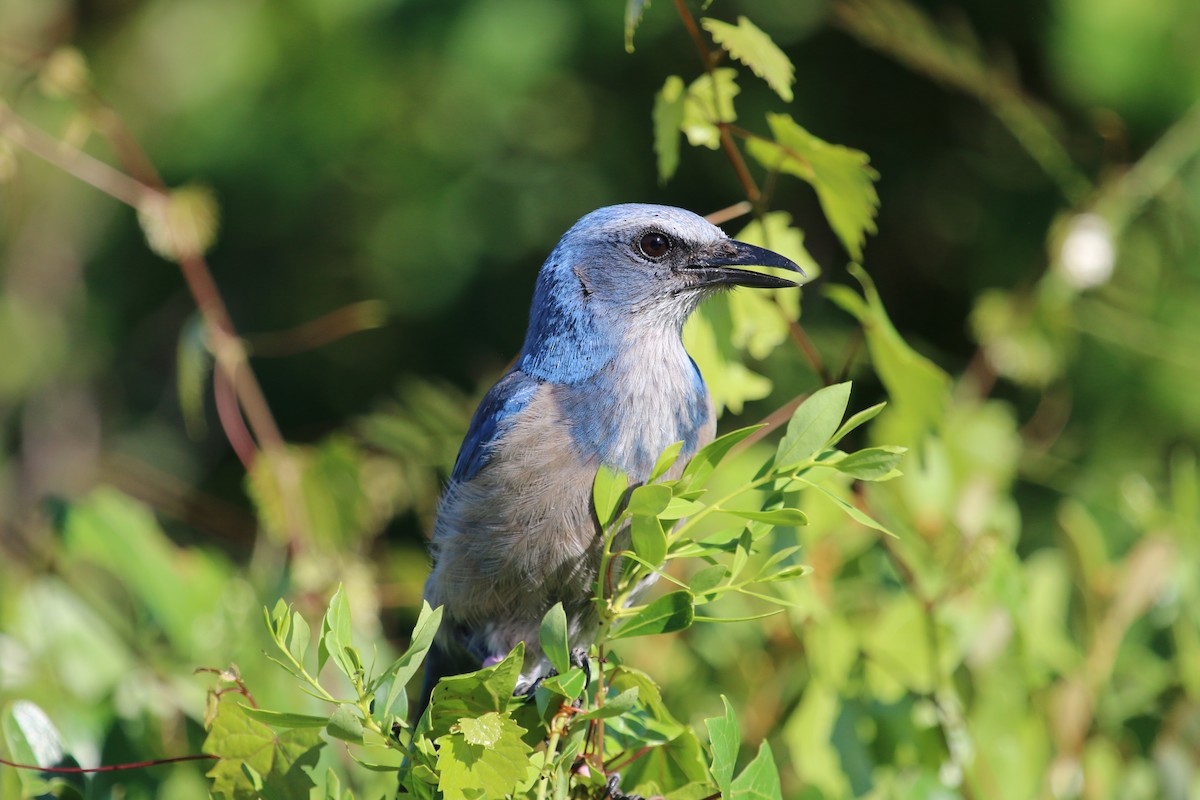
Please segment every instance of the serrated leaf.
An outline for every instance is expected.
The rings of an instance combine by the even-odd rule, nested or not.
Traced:
[[[561,674],[565,673],[571,668],[566,615],[562,603],[558,601],[543,617],[539,631],[539,642],[543,652],[557,672]]]
[[[732,800],[782,800],[780,779],[773,755],[767,743],[763,741],[756,756],[732,782],[730,792],[727,796]]]
[[[684,629],[691,625],[694,617],[694,598],[691,593],[685,590],[679,590],[662,596],[643,607],[634,615],[620,625],[610,636],[610,640],[672,632]]]
[[[719,437],[701,449],[690,461],[684,471],[682,481],[690,485],[703,482],[708,477],[734,446],[764,426],[756,425],[732,431]]]
[[[474,722],[469,718],[460,721],[455,732],[439,737],[436,741],[438,746],[437,765],[439,774],[438,788],[446,798],[498,798],[513,794],[528,772],[528,762],[532,749],[521,738],[527,732],[508,716],[493,712],[481,716]],[[471,741],[463,730],[464,724],[473,737],[483,737],[490,743],[486,744]]]
[[[685,729],[664,745],[651,748],[622,771],[622,788],[626,791],[649,796],[662,794],[663,787],[683,787],[691,784],[704,785],[709,781],[707,759],[696,735],[691,729]],[[699,797],[710,796],[713,791],[707,791]]]
[[[338,705],[334,712],[329,717],[326,726],[326,730],[332,737],[359,744],[363,743],[364,729],[362,721],[358,714],[352,706],[346,705]]]
[[[139,223],[146,237],[149,247],[158,255],[172,261],[202,255],[210,248],[217,235],[218,207],[211,190],[206,187],[194,185],[171,190],[165,193],[147,192],[137,208]]]
[[[702,146],[716,150],[720,145],[720,133],[718,123],[735,121],[737,117],[733,102],[740,90],[736,82],[736,71],[731,68],[719,68],[698,78],[689,86],[685,99],[681,129],[693,146]]]
[[[907,448],[892,446],[879,446],[881,447],[866,448],[847,455],[843,458],[830,464],[834,469],[860,480],[878,481],[892,474]]]
[[[204,401],[208,380],[214,366],[214,358],[207,342],[204,320],[198,313],[191,316],[181,328],[176,351],[176,381],[180,407],[188,435],[194,439],[202,439],[206,432]]]
[[[616,515],[621,501],[628,487],[628,478],[623,472],[601,465],[594,480],[593,487],[593,501],[596,511],[598,520],[602,528],[607,528],[612,522]]]
[[[861,151],[828,143],[811,134],[786,114],[767,114],[774,141],[753,139],[748,142],[748,152],[766,168],[796,176],[812,185],[832,228],[854,260],[861,260],[866,235],[877,231],[874,220],[880,202],[873,182],[880,176],[869,164],[869,157]]]
[[[686,101],[685,87],[682,78],[672,75],[667,78],[663,86],[656,95],[652,113],[653,130],[659,182],[664,183],[674,175],[679,165],[680,143],[679,139],[684,118]]]
[[[314,784],[309,774],[317,762],[322,742],[320,730],[312,728],[296,728],[277,733],[268,726],[249,717],[237,702],[224,701],[220,707],[202,747],[203,752],[220,757],[207,776],[212,779],[211,795],[219,800],[255,800],[268,792],[277,797],[306,797]],[[262,781],[261,789],[255,787],[252,774]]]
[[[463,675],[458,675],[442,678],[433,690],[430,703],[430,738],[436,738],[447,733],[458,720],[464,717],[474,717],[492,711],[503,711],[507,709],[524,662],[524,643],[519,641],[512,652],[497,664]]]
[[[634,552],[642,559],[650,565],[658,565],[662,563],[666,555],[667,549],[667,539],[661,523],[657,517],[635,514],[630,521],[631,541]]]
[[[741,742],[741,734],[735,712],[727,697],[721,695],[724,711],[724,715],[704,720],[709,734],[712,753],[711,772],[723,797],[729,795],[734,774],[737,756]]]
[[[792,469],[810,458],[824,448],[840,425],[848,403],[851,386],[850,381],[822,388],[815,392],[797,408],[788,424],[785,434],[778,447],[775,467],[780,473]]]
[[[778,47],[767,34],[756,26],[746,16],[739,16],[737,26],[710,18],[703,18],[700,23],[710,34],[714,41],[766,82],[786,103],[793,99],[792,86],[795,79],[793,66],[790,60]]]
[[[758,511],[731,509],[722,509],[723,512],[745,519],[765,523],[774,526],[802,526],[808,524],[808,519],[806,514],[798,509],[790,508],[779,508],[770,510]]]
[[[626,0],[624,20],[625,42],[625,48],[628,53],[634,52],[633,40],[635,32],[642,19],[645,10],[650,4],[650,0]]]
[[[324,728],[328,721],[328,717],[270,710],[243,706],[243,712],[252,719],[274,727],[285,728]]]

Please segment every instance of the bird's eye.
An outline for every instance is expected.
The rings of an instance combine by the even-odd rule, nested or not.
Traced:
[[[661,232],[655,231],[644,233],[637,244],[641,252],[647,257],[653,259],[660,258],[668,253],[673,245],[671,238]]]

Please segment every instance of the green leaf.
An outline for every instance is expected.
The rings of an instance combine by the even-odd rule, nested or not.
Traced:
[[[798,509],[788,508],[783,508],[761,511],[740,510],[722,508],[723,512],[745,519],[759,522],[763,522],[773,526],[787,526],[791,527],[807,525],[808,521],[807,515]]]
[[[574,720],[578,722],[599,719],[605,719],[624,715],[636,706],[639,696],[639,690],[638,686],[633,686],[606,700],[603,706],[599,706],[590,711],[576,716]]]
[[[816,454],[826,446],[842,421],[849,398],[851,386],[850,381],[822,388],[815,392],[800,405],[793,414],[777,450],[776,470],[782,472],[796,467]]]
[[[602,528],[607,528],[616,516],[618,507],[628,487],[628,478],[623,472],[601,465],[596,475],[593,485],[593,499],[598,521]]]
[[[894,538],[899,538],[898,536],[880,523],[856,507],[822,486],[808,481],[800,480],[804,483],[817,489],[830,499],[850,517],[864,526],[874,529]]]
[[[207,776],[213,780],[211,794],[218,800],[257,800],[260,796],[287,797],[306,797],[314,784],[309,774],[315,766],[323,743],[319,729],[312,728],[296,728],[277,733],[268,726],[249,717],[237,702],[225,701],[220,703],[217,714],[202,747],[203,752],[220,757]],[[262,788],[256,788],[254,776],[258,776]]]
[[[299,612],[293,612],[291,618],[286,642],[288,651],[299,664],[303,666],[307,650],[310,643],[311,635],[310,627],[307,622]]]
[[[689,87],[685,98],[683,119],[680,127],[692,145],[716,150],[720,145],[719,122],[731,122],[737,119],[733,101],[740,90],[736,82],[736,71],[731,68],[718,68],[697,78]]]
[[[422,607],[412,633],[408,649],[385,670],[381,674],[379,680],[372,689],[382,686],[385,679],[391,681],[384,701],[376,710],[374,717],[385,722],[389,715],[404,719],[408,713],[408,701],[404,689],[419,669],[433,642],[442,618],[443,608],[431,609],[427,602],[422,601]]]
[[[723,716],[706,719],[705,724],[709,734],[712,752],[711,771],[723,796],[729,796],[741,740],[740,728],[734,711],[727,697],[722,694],[721,699],[724,706]]]
[[[736,26],[710,18],[703,18],[700,23],[710,34],[714,41],[766,82],[786,103],[793,99],[794,68],[790,60],[775,44],[769,36],[744,16],[739,16]]]
[[[678,459],[683,446],[683,441],[679,441],[668,446],[660,455],[646,483],[652,483],[668,472]]]
[[[908,446],[918,445],[928,432],[937,430],[945,418],[949,403],[951,380],[944,371],[909,346],[894,328],[868,274],[859,265],[851,265],[849,271],[863,286],[863,296],[844,286],[831,287],[826,291],[829,299],[857,318],[864,329],[872,363],[890,398],[893,407],[888,416],[897,416],[903,429],[901,439],[890,441]]]
[[[631,541],[634,552],[648,564],[657,566],[661,564],[665,558],[667,551],[667,538],[661,523],[657,517],[637,514],[631,518]]]
[[[774,141],[751,139],[748,144],[748,152],[767,169],[797,176],[813,186],[830,225],[854,260],[861,260],[865,236],[876,231],[874,219],[880,202],[873,182],[880,176],[869,164],[868,156],[860,151],[828,143],[814,136],[799,125],[788,114],[767,114]]]
[[[541,682],[540,687],[570,700],[580,697],[586,687],[586,675],[581,668],[573,667],[564,673],[548,677]]]
[[[691,625],[694,617],[694,597],[686,589],[670,593],[658,598],[642,608],[617,628],[610,636],[610,640],[672,632],[684,629]]]
[[[658,514],[658,518],[666,520],[676,520],[681,519],[697,512],[705,508],[704,504],[679,497],[673,497],[666,507]]]
[[[557,672],[561,674],[565,673],[571,668],[566,615],[562,603],[558,602],[546,612],[543,618],[539,631],[539,642],[543,652]]]
[[[894,475],[896,467],[907,448],[891,446],[880,446],[856,451],[829,465],[838,471],[860,480],[875,481]]]
[[[362,721],[355,709],[349,705],[339,705],[327,720],[326,730],[331,736],[343,740],[361,744],[363,740],[364,732]]]
[[[664,183],[674,175],[678,167],[680,148],[679,139],[684,118],[686,99],[684,83],[680,77],[672,75],[667,78],[661,90],[656,94],[652,115],[654,138],[654,149],[656,154],[659,182]]]
[[[696,734],[690,729],[685,729],[665,744],[651,749],[627,766],[622,772],[622,787],[627,791],[648,796],[670,792],[692,784],[706,784],[709,778],[707,760]],[[709,790],[699,797],[713,794]]]
[[[702,482],[708,477],[734,446],[764,426],[762,425],[756,425],[732,431],[719,437],[701,449],[690,461],[684,471],[682,481],[689,485]]]
[[[886,407],[887,403],[885,401],[858,412],[845,421],[832,438],[833,443],[839,442],[851,432],[875,417]]]
[[[672,493],[670,487],[660,484],[648,484],[635,488],[631,495],[629,503],[629,510],[632,515],[656,516],[666,509],[672,498]]]
[[[696,596],[704,595],[719,586],[729,574],[729,570],[724,564],[713,564],[698,571],[693,575],[688,583],[688,589]]]
[[[191,316],[181,328],[176,353],[177,392],[186,430],[190,437],[197,440],[203,438],[206,432],[204,402],[208,380],[214,366],[214,357],[208,346],[203,318],[197,313]]]
[[[502,662],[464,675],[449,676],[441,679],[433,691],[430,704],[430,738],[436,738],[450,732],[450,728],[462,717],[476,717],[491,711],[505,711],[509,704],[524,662],[524,642],[520,642]]]
[[[322,621],[322,636],[319,649],[318,672],[322,670],[327,660],[331,658],[342,673],[349,679],[353,680],[356,671],[354,661],[348,654],[347,649],[352,647],[352,631],[351,614],[344,588],[340,583],[331,599]]]
[[[634,52],[634,34],[643,17],[644,11],[650,4],[650,0],[626,0],[624,29],[625,33],[625,48],[628,53]]]
[[[68,753],[58,730],[40,706],[28,700],[16,700],[4,713],[0,721],[8,756],[17,763],[47,767],[80,767],[78,761]],[[88,786],[82,774],[66,775],[25,770],[16,770],[23,797],[55,797],[82,798]],[[4,787],[0,783],[0,794]]]
[[[763,741],[757,755],[733,781],[728,796],[731,800],[782,800],[780,777],[769,746]]]
[[[242,711],[252,719],[279,728],[324,728],[328,721],[328,717],[270,710],[243,706]]]
[[[527,777],[532,750],[521,738],[527,732],[505,714],[490,712],[473,719],[469,717],[460,720],[452,732],[437,739],[438,750],[437,765],[440,774],[438,788],[446,798],[498,798],[515,793],[518,786]]]

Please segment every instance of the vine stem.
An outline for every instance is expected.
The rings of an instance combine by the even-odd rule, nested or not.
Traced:
[[[268,456],[282,498],[287,538],[292,547],[297,548],[307,540],[307,523],[298,467],[288,453],[286,443],[279,429],[206,261],[200,253],[183,253],[175,260],[204,322],[216,364],[232,387],[261,451]],[[147,160],[140,166],[149,172],[145,180],[134,178],[44,132],[21,118],[0,101],[0,135],[77,179],[138,210],[150,203],[167,201],[168,194],[161,186],[161,180]],[[250,454],[235,432],[226,427],[226,434],[244,462]],[[140,150],[126,142],[122,150]]]

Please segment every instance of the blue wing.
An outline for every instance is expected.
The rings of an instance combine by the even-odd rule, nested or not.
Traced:
[[[503,377],[486,395],[474,414],[460,450],[451,476],[453,481],[464,481],[472,479],[488,461],[494,444],[506,431],[513,417],[518,414],[529,404],[540,383],[519,370],[514,370]]]

